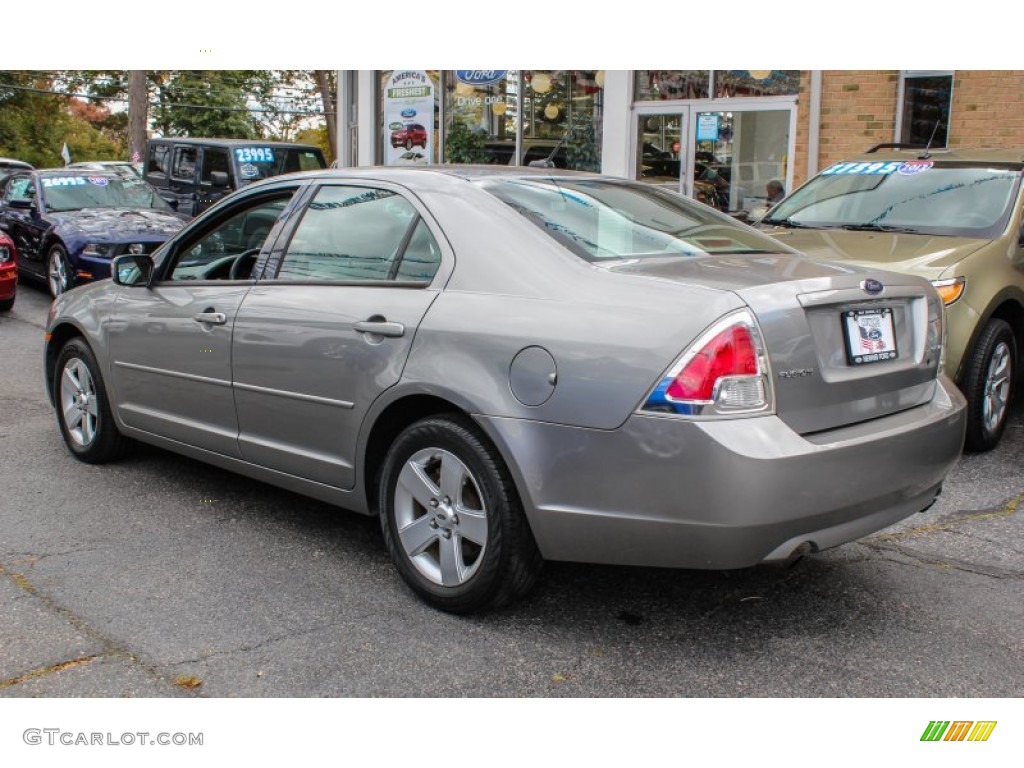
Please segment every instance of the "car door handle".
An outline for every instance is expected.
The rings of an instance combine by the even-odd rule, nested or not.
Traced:
[[[194,315],[193,319],[199,323],[215,325],[222,325],[226,323],[227,319],[226,315],[223,313],[212,311],[206,311],[195,315]]]
[[[357,332],[371,334],[388,337],[402,337],[405,332],[405,325],[395,322],[367,320],[356,322],[353,327]]]

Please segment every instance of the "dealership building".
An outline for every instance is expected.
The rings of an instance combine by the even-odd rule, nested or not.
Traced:
[[[339,165],[471,163],[542,165],[607,173],[670,187],[723,210],[738,214],[765,204],[772,181],[789,191],[821,169],[881,143],[930,144],[931,148],[1024,145],[1024,107],[1008,93],[1022,93],[1024,71],[945,70],[348,70],[339,72]]]

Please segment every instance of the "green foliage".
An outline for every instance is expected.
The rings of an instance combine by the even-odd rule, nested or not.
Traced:
[[[124,147],[92,125],[85,117],[71,114],[72,101],[65,97],[35,91],[55,90],[53,78],[22,72],[5,71],[0,74],[0,155],[26,161],[38,167],[62,166],[61,149],[66,141],[74,160],[114,159],[122,156]],[[94,115],[99,122],[109,118],[109,113]]]
[[[474,132],[459,121],[455,121],[445,140],[445,150],[447,161],[451,163],[486,163],[491,156],[486,147],[486,138],[483,134]]]

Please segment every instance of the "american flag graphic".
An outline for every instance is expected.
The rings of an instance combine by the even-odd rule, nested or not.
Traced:
[[[882,351],[885,347],[881,332],[878,328],[872,327],[866,327],[862,325],[859,326],[860,334],[860,341],[861,349],[867,353]]]

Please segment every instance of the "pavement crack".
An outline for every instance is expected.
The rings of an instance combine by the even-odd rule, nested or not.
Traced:
[[[332,622],[299,631],[287,632],[276,636],[270,637],[252,645],[241,646],[230,650],[205,652],[195,658],[189,658],[176,661],[171,661],[162,666],[169,668],[192,663],[197,663],[221,656],[229,656],[243,653],[247,653],[284,640],[301,637],[334,627],[350,625],[350,621]]]
[[[100,657],[120,658],[137,667],[149,676],[161,682],[172,685],[173,681],[168,679],[152,666],[144,663],[128,649],[123,647],[110,637],[97,630],[80,617],[51,597],[42,592],[22,573],[12,572],[0,564],[0,578],[6,577],[21,589],[39,601],[51,612],[60,617],[81,633],[101,646],[101,652],[92,657],[88,657],[90,661]]]
[[[864,543],[864,545],[879,553],[892,552],[914,561],[912,564],[888,558],[882,558],[890,562],[903,565],[921,565],[942,570],[955,570],[1000,580],[1007,580],[1024,579],[1024,573],[1007,569],[989,566],[983,566],[965,561],[954,559],[930,556],[901,546],[881,543]]]
[[[908,530],[881,534],[866,539],[861,542],[869,546],[876,542],[884,542],[897,541],[938,532],[948,532],[960,525],[994,519],[1010,517],[1016,513],[1020,505],[1024,500],[1024,494],[1019,494],[1004,502],[1001,507],[977,511],[970,511],[954,514],[944,520],[919,526]]]
[[[96,660],[100,656],[96,655],[90,655],[50,665],[46,667],[35,669],[18,676],[4,680],[0,680],[0,690],[14,686],[24,682],[60,672],[64,670],[90,663]]]

